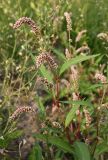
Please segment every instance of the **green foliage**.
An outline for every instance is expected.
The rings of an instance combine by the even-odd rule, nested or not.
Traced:
[[[95,57],[99,55],[93,55],[91,56],[78,56],[67,61],[63,64],[60,70],[60,74],[61,74],[67,69],[70,67],[72,66],[70,65],[75,65],[76,64],[87,60]]]
[[[50,159],[59,160],[71,159],[76,160],[105,160],[108,155],[108,138],[107,134],[108,130],[108,97],[107,99],[108,91],[108,38],[108,4],[107,0],[53,0],[44,1],[46,0],[29,0],[23,1],[7,0],[3,1],[1,0],[0,3],[0,83],[0,154],[0,159],[5,160],[15,159],[44,160]],[[53,57],[58,66],[58,70],[54,70],[46,64],[37,69],[35,64],[37,55],[41,54],[43,51],[50,53]],[[39,37],[33,33],[28,25],[24,24],[18,29],[14,30],[12,26],[19,18],[26,16],[32,19],[40,29],[41,33]],[[33,107],[36,112],[33,117],[30,115],[27,120],[25,115],[30,113],[21,113],[22,118],[14,119],[10,122],[10,117],[18,107],[22,107],[23,106],[28,106]],[[38,76],[46,79],[46,86],[50,82],[54,85],[50,88],[44,87],[45,84],[39,85],[36,80]],[[84,30],[88,31],[79,37],[79,41],[76,41],[76,37]],[[100,77],[98,77],[97,81],[95,75],[97,71],[101,73],[101,81],[99,83]],[[87,47],[90,51],[85,51],[77,52],[82,47]],[[67,19],[70,21],[72,25],[70,30],[67,29],[68,22]],[[69,13],[70,19],[66,18],[64,15],[65,12]],[[26,121],[28,125],[27,131],[25,125],[22,124]],[[22,143],[22,139],[28,141],[24,144]],[[102,33],[103,37],[99,38],[99,33]],[[29,125],[31,118],[35,118],[33,120]],[[36,123],[34,126],[35,120],[36,117]],[[23,146],[26,149],[23,151]],[[102,80],[106,81],[104,84]],[[37,140],[41,141],[39,144]],[[68,53],[66,54],[66,49]],[[32,148],[28,146],[33,146]]]
[[[97,157],[102,154],[108,151],[108,144],[105,142],[101,142],[103,143],[98,144],[95,152],[95,156],[97,156]]]
[[[46,78],[48,78],[46,79],[50,82],[52,82],[53,78],[53,77],[52,73],[47,70],[43,64],[40,68],[40,71],[43,77]]]
[[[37,138],[41,140],[48,142],[46,143],[51,143],[51,144],[56,146],[61,149],[65,152],[67,152],[73,154],[73,149],[71,145],[65,140],[64,139],[53,136],[44,135],[38,134],[40,135],[36,135],[36,139]]]
[[[72,104],[81,106],[80,105],[91,107],[93,107],[92,103],[90,101],[86,100],[87,101],[81,100],[83,101],[78,100],[76,101],[61,101],[61,103],[68,104]]]
[[[65,126],[68,127],[68,126],[73,119],[75,115],[75,114],[78,109],[80,105],[74,105],[70,111],[69,112],[66,118],[65,122]]]
[[[17,130],[12,132],[6,134],[6,135],[0,137],[0,146],[1,148],[5,148],[8,147],[9,143],[10,145],[10,142],[18,138],[22,135],[22,132]]]
[[[42,150],[39,144],[38,143],[36,144],[35,145],[33,148],[31,153],[29,157],[29,160],[34,160],[32,159],[37,160],[42,160]]]
[[[90,160],[90,158],[91,160],[90,155],[87,145],[82,142],[75,142],[73,146],[74,146],[75,152],[74,151],[75,155],[75,160]]]

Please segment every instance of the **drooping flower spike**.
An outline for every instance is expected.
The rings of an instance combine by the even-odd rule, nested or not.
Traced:
[[[34,21],[30,18],[26,17],[21,17],[23,18],[19,18],[13,26],[14,30],[15,29],[19,28],[22,24],[27,24],[31,29],[34,33],[39,35],[40,33],[40,29],[39,28]]]
[[[49,64],[52,69],[57,69],[58,66],[51,55],[48,53],[44,52],[42,53],[38,56],[36,58],[36,67],[39,68],[42,64],[47,63]]]

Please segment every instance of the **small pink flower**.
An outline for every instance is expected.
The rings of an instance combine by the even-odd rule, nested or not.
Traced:
[[[106,77],[101,73],[97,72],[95,75],[95,79],[101,81],[102,83],[106,83],[107,81]]]

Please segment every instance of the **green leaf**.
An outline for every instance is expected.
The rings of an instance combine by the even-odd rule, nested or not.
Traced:
[[[8,133],[9,134],[6,134],[5,138],[8,140],[19,138],[23,133],[22,131],[18,130],[16,130],[16,131]]]
[[[101,52],[100,55],[97,59],[96,58],[95,64],[98,65],[100,64],[104,56],[104,53],[103,56]]]
[[[51,144],[56,146],[61,149],[65,152],[67,152],[73,154],[73,148],[72,147],[68,142],[61,138],[53,136],[38,134],[36,134],[36,138],[37,138],[43,141],[46,141],[47,143],[51,143]]]
[[[62,60],[66,60],[66,58],[64,54],[59,50],[52,47],[51,50],[52,48],[52,50],[57,56],[58,57]]]
[[[30,7],[34,10],[36,11],[37,8],[36,7],[35,3],[31,2],[30,3]]]
[[[8,146],[8,143],[2,135],[0,138],[0,148],[4,148]]]
[[[42,66],[39,68],[41,73],[45,79],[46,78],[49,82],[52,82],[53,80],[53,76],[51,72],[47,69],[46,69],[44,65],[40,65]]]
[[[39,108],[41,111],[42,112],[45,114],[45,110],[44,106],[40,97],[38,98]]]
[[[0,147],[2,148],[7,147],[12,140],[15,139],[19,138],[22,134],[22,131],[16,130],[16,131],[8,133],[8,132],[3,136],[5,137],[1,136],[0,139]]]
[[[80,105],[79,104],[75,104],[71,109],[66,118],[65,123],[65,127],[67,127],[70,123],[74,117],[76,112],[78,109]]]
[[[30,52],[29,53],[34,64],[36,63],[36,60],[34,55]]]
[[[108,154],[108,144],[105,142],[101,142],[103,143],[98,144],[96,148],[95,155],[100,156],[98,155],[105,153],[103,152],[107,152]]]
[[[95,89],[103,86],[103,84],[95,84],[91,85],[88,89],[87,87],[87,90],[95,90]]]
[[[90,153],[86,144],[82,142],[75,142],[73,146],[75,150],[75,152],[74,157],[75,155],[75,160],[90,160]]]
[[[59,149],[58,148],[58,152],[57,150],[55,154],[54,160],[62,160],[63,158],[64,153]]]
[[[67,104],[71,104],[82,105],[91,107],[92,106],[93,107],[92,103],[90,101],[86,100],[87,101],[81,100],[83,101],[77,100],[79,101],[59,101],[62,103]]]
[[[37,142],[36,144],[33,148],[31,153],[29,157],[29,160],[42,160],[42,150],[39,144]]]
[[[76,57],[66,61],[65,62],[61,67],[60,71],[60,75],[66,70],[70,67],[72,66],[70,65],[75,65],[76,64],[87,60],[98,56],[99,54],[98,55],[84,56],[80,55]]]

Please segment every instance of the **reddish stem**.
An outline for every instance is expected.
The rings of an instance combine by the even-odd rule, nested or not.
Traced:
[[[80,134],[81,136],[80,132],[80,128],[81,120],[81,116],[79,112],[78,117],[78,122],[77,127],[77,131],[76,135],[77,133],[77,138],[80,139]]]
[[[67,128],[65,129],[66,135],[66,136],[70,144],[73,144],[73,141],[70,136],[69,132],[69,128]]]

